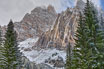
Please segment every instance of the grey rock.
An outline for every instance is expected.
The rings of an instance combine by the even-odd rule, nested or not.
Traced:
[[[29,48],[25,48],[24,51],[31,51],[31,49]]]
[[[84,0],[77,0],[76,7],[79,9],[83,10],[85,6],[85,2],[82,1]]]
[[[36,64],[37,69],[55,69],[46,64],[42,63],[37,65]]]
[[[22,58],[23,64],[23,66],[19,69],[55,69],[53,68],[48,65],[44,63],[39,64],[35,64],[35,62],[32,62],[30,61],[25,57]]]
[[[22,65],[21,69],[37,69],[36,66],[36,64],[32,62],[31,62],[25,57],[22,58],[23,63],[23,67]]]

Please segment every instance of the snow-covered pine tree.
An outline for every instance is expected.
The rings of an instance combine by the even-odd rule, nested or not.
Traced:
[[[17,69],[19,66],[20,68],[21,62],[20,63],[21,59],[21,54],[19,50],[17,42],[16,37],[17,36],[15,31],[14,30],[14,25],[12,21],[11,19],[8,25],[7,30],[7,31],[5,35],[5,41],[4,46],[4,50],[2,54],[5,59],[3,62],[4,66],[3,65],[4,69]]]
[[[72,50],[70,42],[67,47],[66,56],[66,62],[65,69],[71,69],[72,59],[71,61],[72,57],[71,50]]]

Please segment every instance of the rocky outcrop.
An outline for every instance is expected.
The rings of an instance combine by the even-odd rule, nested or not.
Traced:
[[[85,6],[85,2],[82,1],[84,0],[77,0],[76,5],[75,7],[81,10],[83,10]]]
[[[32,62],[30,62],[27,58],[23,56],[22,58],[23,64],[21,68],[19,69],[37,69],[36,66],[36,64]]]
[[[65,61],[64,63],[63,58],[58,56],[58,58],[56,59],[50,59],[50,58],[46,60],[45,59],[45,63],[52,65],[54,66],[52,67],[63,68],[65,65]]]
[[[63,68],[65,64],[62,60],[59,59],[55,60],[50,60],[49,63],[52,63],[53,61],[54,65],[52,68],[49,64],[48,66],[48,63],[45,63],[35,64],[35,62],[31,62],[25,57],[22,58],[23,63],[22,67],[19,69],[52,69],[59,68]]]
[[[41,48],[45,48],[50,47],[48,48],[54,47],[58,49],[63,48],[65,48],[68,43],[71,42],[69,43],[74,44],[75,43],[74,38],[75,38],[74,34],[75,36],[75,32],[77,29],[77,25],[79,18],[79,10],[80,9],[76,8],[71,9],[73,8],[68,8],[64,13],[63,11],[60,15],[59,13],[57,18],[58,19],[56,19],[54,24],[53,27],[46,32],[41,35],[40,38],[36,44],[33,48],[37,46]]]
[[[30,62],[26,57],[22,57],[23,64],[21,68],[19,69],[55,69],[53,68],[48,65],[43,63],[39,64],[35,64],[34,62]]]

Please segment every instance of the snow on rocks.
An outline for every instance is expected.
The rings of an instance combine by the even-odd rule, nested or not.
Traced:
[[[38,37],[36,38],[32,39],[34,38],[30,38],[26,40],[19,43],[20,51],[22,52],[27,49],[29,49],[33,48],[31,47],[34,46],[38,39]],[[29,50],[27,50],[27,51],[28,51]]]
[[[39,38],[34,39],[30,38],[24,41],[19,43],[20,50],[23,54],[24,56],[28,58],[31,62],[33,62],[37,64],[46,63],[44,64],[49,64],[53,66],[55,66],[55,64],[56,61],[59,62],[57,61],[62,61],[64,65],[65,62],[66,52],[62,50],[62,51],[55,49],[45,49],[37,50],[33,50],[32,47],[38,39]],[[25,51],[25,49],[28,49],[26,48],[32,49],[28,51],[29,50]],[[52,62],[52,61],[55,61],[55,62],[53,62],[53,65]],[[23,49],[22,50],[22,48],[23,48]]]

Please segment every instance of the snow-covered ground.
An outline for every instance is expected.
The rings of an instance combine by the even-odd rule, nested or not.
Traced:
[[[44,63],[46,59],[47,60],[50,59],[54,59],[54,60],[58,58],[59,57],[60,57],[64,60],[62,61],[65,61],[65,57],[66,55],[65,51],[61,51],[54,49],[42,49],[38,51],[39,50],[32,50],[32,49],[31,47],[34,46],[35,43],[38,39],[39,38],[35,39],[30,38],[24,41],[19,43],[19,46],[21,51],[24,55],[25,56],[31,61],[36,63],[37,64]],[[31,50],[29,51],[25,51],[23,50],[27,48],[30,48]]]
[[[30,38],[26,40],[19,43],[19,45],[21,51],[21,52],[25,49],[21,49],[22,48],[32,48],[30,47],[35,46],[33,45],[37,42],[38,38],[33,38],[35,39],[32,38]]]
[[[50,58],[51,59],[57,59],[58,57],[58,56],[63,58],[64,62],[65,60],[65,52],[64,51],[60,51],[55,49],[51,49],[43,50],[43,49],[39,51],[35,50],[29,51],[23,51],[23,54],[31,61],[36,63],[37,64],[46,62],[44,61],[48,59]],[[57,53],[57,55],[53,56],[51,55],[55,54]]]

